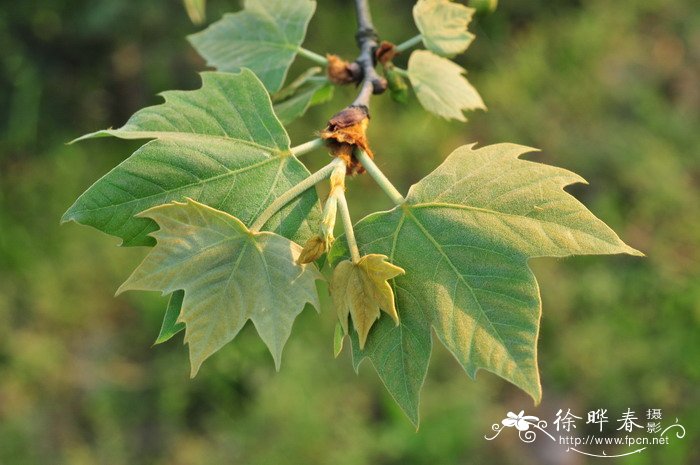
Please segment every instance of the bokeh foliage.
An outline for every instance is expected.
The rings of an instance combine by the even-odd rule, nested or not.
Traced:
[[[355,377],[347,353],[333,361],[334,311],[302,312],[288,345],[286,359],[279,374],[251,327],[205,365],[196,379],[189,381],[186,352],[177,339],[151,349],[167,302],[157,295],[132,294],[115,298],[111,295],[146,251],[115,248],[116,240],[79,225],[57,226],[63,210],[94,180],[132,152],[138,143],[102,139],[67,147],[62,143],[91,130],[120,125],[138,108],[159,102],[157,91],[197,88],[202,65],[183,37],[194,30],[179,1],[41,0],[0,6],[0,288],[0,464],[187,464],[210,463],[279,464],[580,463],[575,457],[501,438],[491,444],[482,438],[509,409],[551,418],[562,407],[578,412],[607,407],[612,417],[627,409],[662,408],[668,423],[676,417],[688,428],[687,437],[616,463],[697,463],[700,422],[700,226],[700,12],[691,1],[636,0],[579,2],[574,0],[502,1],[496,14],[475,20],[476,39],[461,62],[490,111],[471,114],[469,124],[447,123],[424,112],[413,97],[406,108],[384,97],[375,101],[369,135],[381,167],[403,189],[427,173],[458,145],[476,141],[485,144],[508,141],[541,148],[543,153],[528,157],[576,171],[592,183],[569,189],[628,242],[648,255],[644,260],[624,256],[535,261],[544,307],[539,349],[544,401],[538,409],[516,388],[485,372],[471,382],[442,348],[435,352],[423,398],[421,429],[417,434],[393,403],[368,365]],[[322,1],[309,29],[308,49],[354,57],[354,22],[350,2]],[[416,34],[406,1],[374,1],[375,23],[384,37],[399,42]],[[332,103],[319,106],[289,128],[294,145],[309,140],[330,115],[353,98],[354,89],[340,89]],[[390,204],[366,176],[349,182],[348,195],[355,218]],[[210,21],[240,6],[234,1],[213,0],[206,15]],[[327,160],[320,151],[306,157],[314,168]],[[290,76],[304,69],[299,59]]]

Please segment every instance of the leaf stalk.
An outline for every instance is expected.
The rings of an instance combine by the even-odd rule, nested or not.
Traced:
[[[396,52],[401,53],[406,51],[420,44],[422,40],[422,36],[423,35],[419,34],[403,42],[395,47]]]
[[[317,183],[329,177],[340,163],[345,169],[345,163],[341,160],[336,158],[327,165],[320,169],[291,188],[277,198],[260,214],[250,227],[250,231],[260,231],[267,221],[287,204],[310,188],[314,187]]]
[[[398,74],[403,77],[411,79],[410,78],[408,71],[402,68],[398,67],[394,67],[393,70]]]
[[[328,60],[323,56],[315,52],[306,49],[300,46],[298,49],[298,54],[318,64],[323,66],[327,66]]]
[[[405,199],[374,162],[363,150],[357,148],[355,155],[362,165],[379,186],[392,201],[397,206],[404,203]]]
[[[337,197],[338,203],[338,207],[340,211],[346,240],[347,242],[351,257],[353,263],[357,264],[361,258],[358,246],[356,240],[348,206],[344,191],[344,189],[338,189],[334,195]]]
[[[298,157],[323,146],[324,142],[322,139],[318,138],[307,142],[291,148],[290,150],[292,155]]]

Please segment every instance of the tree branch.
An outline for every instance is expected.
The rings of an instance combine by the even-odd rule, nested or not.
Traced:
[[[372,21],[369,5],[369,0],[355,0],[355,5],[358,27],[356,38],[360,53],[358,57],[355,61],[360,67],[362,71],[361,89],[359,94],[352,104],[354,106],[364,106],[368,108],[371,95],[383,93],[387,87],[387,81],[377,73],[375,67],[375,58],[374,53],[378,45],[378,37]]]

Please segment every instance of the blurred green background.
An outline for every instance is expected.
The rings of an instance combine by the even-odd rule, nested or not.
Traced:
[[[437,345],[422,398],[422,423],[418,433],[393,403],[368,363],[355,376],[346,351],[335,361],[332,355],[333,311],[305,311],[297,321],[279,374],[250,324],[235,341],[207,362],[196,379],[190,381],[187,354],[180,337],[152,348],[167,301],[156,294],[130,293],[114,299],[113,292],[145,254],[143,248],[117,248],[118,239],[72,223],[59,228],[59,217],[84,189],[133,151],[140,143],[100,139],[66,147],[65,142],[88,131],[122,124],[136,109],[159,102],[157,91],[198,88],[202,63],[183,37],[195,31],[179,1],[39,0],[0,3],[0,464],[486,464],[576,464],[589,462],[559,446],[522,444],[511,430],[491,443],[483,438],[508,412],[522,410],[551,421],[559,407],[585,417],[587,410],[608,408],[612,426],[623,410],[663,409],[665,424],[680,420],[688,436],[626,458],[606,461],[627,464],[700,464],[700,126],[700,8],[691,0],[535,0],[501,1],[497,11],[471,25],[478,38],[460,60],[490,111],[469,115],[469,124],[445,122],[424,112],[414,98],[404,107],[384,97],[375,99],[370,136],[379,164],[402,190],[432,170],[454,148],[470,141],[485,144],[509,141],[541,148],[529,158],[572,169],[591,183],[569,189],[633,246],[649,255],[644,259],[621,256],[537,260],[533,264],[542,289],[543,315],[539,349],[544,398],[537,409],[524,393],[485,371],[472,382],[445,350]],[[305,47],[355,57],[352,1],[320,0]],[[408,1],[374,1],[373,14],[382,37],[399,43],[415,34]],[[333,102],[314,109],[289,129],[294,145],[310,139],[330,115],[353,99],[355,89],[339,89]],[[391,205],[365,176],[349,183],[349,197],[354,218]],[[210,0],[208,19],[239,8],[237,1]],[[313,167],[324,162],[327,156],[319,151],[304,158]],[[298,58],[291,75],[311,65]],[[580,423],[578,433],[593,432]]]

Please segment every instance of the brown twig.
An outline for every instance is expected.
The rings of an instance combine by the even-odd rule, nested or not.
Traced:
[[[362,72],[361,88],[359,94],[351,106],[364,106],[369,108],[370,98],[372,94],[382,94],[387,88],[387,81],[377,73],[375,67],[375,51],[378,46],[378,37],[372,21],[369,5],[369,0],[355,0],[355,6],[358,25],[358,31],[356,35],[357,44],[360,49],[360,53],[355,62],[359,65]]]
[[[358,28],[356,36],[357,42],[360,49],[360,54],[353,64],[361,71],[359,76],[360,90],[358,96],[350,105],[334,115],[328,122],[326,127],[321,133],[321,137],[326,143],[333,155],[344,160],[347,167],[347,175],[363,174],[364,169],[355,156],[355,149],[363,150],[371,159],[373,155],[366,137],[366,131],[369,121],[369,109],[370,99],[373,94],[380,94],[387,90],[387,81],[376,72],[376,51],[379,46],[377,34],[372,23],[368,0],[355,0]]]

